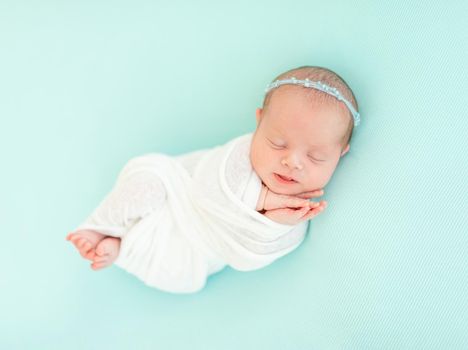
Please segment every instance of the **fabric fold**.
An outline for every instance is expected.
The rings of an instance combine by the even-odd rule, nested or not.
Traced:
[[[205,286],[208,276],[223,269],[227,265],[237,270],[246,271],[262,268],[295,249],[302,243],[308,227],[308,221],[293,226],[279,224],[254,210],[252,206],[260,194],[261,181],[251,166],[249,153],[252,134],[246,134],[208,150],[201,155],[191,175],[178,160],[173,157],[160,153],[151,153],[131,159],[119,175],[117,182],[124,183],[138,174],[150,174],[163,185],[165,192],[165,200],[159,208],[148,213],[126,230],[120,229],[121,239],[121,251],[115,264],[138,277],[147,285],[175,293],[192,293],[200,290]],[[227,179],[233,180],[232,174],[226,172],[228,160],[233,156],[241,163],[247,177],[237,178],[244,184],[234,192]],[[91,229],[108,234],[113,229],[101,223],[101,227],[95,223],[90,222],[80,225],[80,229]],[[249,202],[244,202],[240,196]]]

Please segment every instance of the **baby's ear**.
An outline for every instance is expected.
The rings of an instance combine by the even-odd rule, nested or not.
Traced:
[[[256,111],[256,117],[257,125],[258,125],[262,117],[262,110],[263,112],[262,108],[257,108]]]
[[[350,148],[350,144],[348,144],[344,150],[342,152],[340,157],[344,156],[349,150]]]

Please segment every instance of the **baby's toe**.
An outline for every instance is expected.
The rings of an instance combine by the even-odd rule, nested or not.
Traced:
[[[92,244],[87,240],[85,240],[82,245],[82,249],[87,252],[92,246]]]
[[[71,234],[72,235],[70,235],[66,238],[72,242],[72,243],[76,245],[77,240],[80,238],[79,236]]]
[[[90,246],[89,241],[86,239],[85,238],[81,238],[78,242],[77,240],[77,247],[78,247],[80,251],[85,250],[86,250],[87,247]]]
[[[78,239],[79,238],[81,237],[75,233],[71,232],[67,235],[66,239],[69,240],[74,241]]]
[[[109,260],[109,256],[108,255],[100,256],[96,255],[93,260],[94,263],[100,263],[107,262]]]
[[[83,245],[85,242],[84,238],[78,236],[74,239],[72,239],[72,241],[77,248],[80,249],[81,249]]]
[[[102,263],[98,264],[94,263],[92,265],[91,263],[91,268],[94,270],[98,270],[103,268],[104,267]]]
[[[73,243],[83,258],[89,258],[87,257],[92,248],[93,248],[91,242],[90,242],[85,238],[79,237],[81,238],[79,238],[72,240]]]
[[[108,255],[110,252],[110,248],[108,242],[108,241],[103,242],[96,247],[96,254],[100,256]]]
[[[83,250],[87,250],[88,248],[86,247],[91,247],[91,244],[88,239],[83,237],[80,242],[79,245],[79,247]]]
[[[96,254],[94,250],[95,249],[90,249],[85,255],[84,258],[88,260],[94,260],[95,256],[96,258]]]
[[[88,256],[93,252],[93,248],[90,242],[85,242],[82,247],[82,248],[79,249],[79,251],[82,257],[88,259]]]
[[[83,258],[87,259],[92,260],[95,255],[95,253],[93,245],[92,245],[90,241],[86,242],[80,250],[80,254],[81,254]]]
[[[106,259],[106,260],[98,262],[96,262],[96,261],[91,264],[91,268],[94,270],[98,270],[108,266],[109,264],[108,259]]]

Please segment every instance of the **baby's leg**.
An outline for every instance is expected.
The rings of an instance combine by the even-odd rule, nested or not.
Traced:
[[[104,224],[107,226],[114,226],[128,229],[138,221],[150,213],[155,210],[160,210],[166,199],[166,193],[165,188],[161,180],[154,174],[150,172],[140,172],[128,178],[124,181],[118,182],[113,189],[99,205],[88,219],[87,223],[95,225]],[[102,262],[107,249],[112,249],[108,246],[111,245],[113,250],[116,245],[117,253],[120,246],[120,238],[116,237],[108,236],[98,232],[90,230],[79,230],[81,231],[69,234],[66,239],[72,241],[82,257],[86,259],[91,260],[95,263]],[[103,247],[102,254],[97,254],[96,250],[102,241]]]

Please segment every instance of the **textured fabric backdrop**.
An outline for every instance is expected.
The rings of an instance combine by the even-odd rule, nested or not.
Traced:
[[[467,205],[467,29],[468,6],[466,1],[437,2],[315,1],[109,1],[45,1],[6,0],[0,1],[0,37],[1,197],[2,241],[0,291],[0,349],[468,349],[468,270]],[[362,123],[355,131],[350,152],[343,159],[324,192],[330,206],[311,223],[309,234],[302,247],[265,269],[243,274],[229,268],[210,278],[206,289],[195,295],[172,295],[150,288],[115,266],[95,273],[65,239],[66,233],[83,220],[110,189],[127,159],[148,152],[164,152],[173,155],[219,144],[255,128],[255,109],[262,103],[263,89],[278,73],[302,65],[321,65],[337,71],[354,89],[361,109]]]

